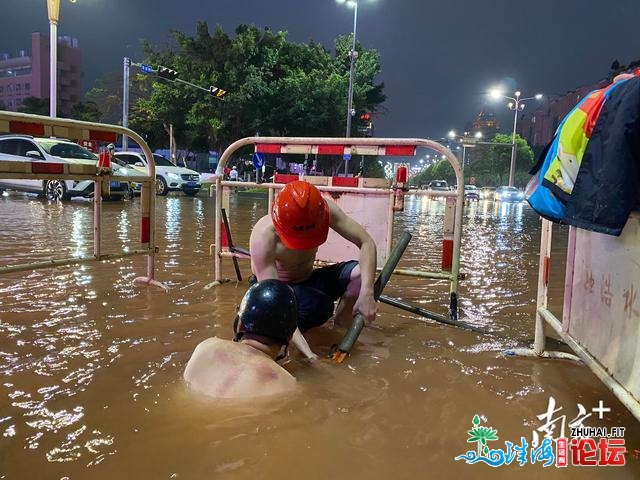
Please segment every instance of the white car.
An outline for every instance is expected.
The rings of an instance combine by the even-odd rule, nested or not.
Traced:
[[[155,166],[156,184],[156,195],[166,195],[171,191],[181,191],[188,196],[195,196],[201,190],[201,181],[200,174],[193,170],[187,168],[174,165],[171,161],[159,154],[153,154]],[[147,164],[145,154],[132,151],[114,153],[116,161],[120,161],[122,165],[136,168],[145,173],[147,172]],[[132,185],[134,192],[139,193],[141,185],[139,182]]]
[[[57,138],[42,138],[25,135],[1,135],[0,140],[0,160],[15,161],[66,163],[81,163],[96,166],[98,158],[96,155],[83,147],[71,141]],[[89,197],[93,196],[95,183],[91,180],[76,181],[65,179],[40,180],[36,179],[0,179],[0,190],[12,190],[33,193],[53,201],[66,200],[76,196]],[[129,186],[127,182],[111,181],[110,186],[110,194],[109,199],[121,199],[129,193]],[[116,165],[113,170],[115,174],[123,175],[127,172]]]

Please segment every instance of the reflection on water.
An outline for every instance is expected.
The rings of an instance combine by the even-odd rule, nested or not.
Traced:
[[[578,413],[578,403],[590,409],[602,399],[613,411],[602,420],[589,418],[589,426],[627,426],[626,445],[630,451],[640,447],[640,426],[585,367],[567,362],[502,357],[499,352],[507,347],[532,343],[540,220],[525,204],[473,202],[465,206],[460,293],[460,317],[499,332],[491,337],[450,328],[382,304],[376,324],[364,331],[346,365],[308,364],[294,354],[285,366],[299,379],[299,390],[291,396],[246,405],[195,398],[185,389],[180,377],[192,350],[203,339],[213,335],[231,338],[231,319],[247,285],[231,282],[205,291],[214,274],[209,252],[214,226],[212,198],[157,197],[157,278],[171,287],[169,291],[132,285],[132,280],[146,271],[146,259],[137,258],[0,276],[0,365],[3,375],[0,390],[0,478],[277,478],[301,471],[304,478],[352,477],[357,478],[512,478],[514,465],[491,470],[453,460],[472,448],[466,440],[473,416],[478,414],[499,431],[500,441],[531,437],[552,395],[569,423]],[[0,196],[0,261],[1,265],[92,253],[92,202],[79,200],[53,205],[24,195]],[[396,217],[395,235],[407,228],[414,236],[399,267],[439,270],[444,201],[409,195],[405,211]],[[136,248],[139,235],[139,200],[103,204],[105,223],[101,242],[106,252]],[[441,313],[447,312],[448,283],[394,276],[384,293]],[[266,211],[266,198],[232,195],[229,215],[236,244],[246,247],[251,227]],[[608,469],[551,469],[528,465],[516,473],[523,478],[611,478]],[[563,249],[566,245],[566,229],[555,228],[550,307],[557,311],[562,303]],[[311,347],[324,354],[343,334],[325,327],[309,333]],[[630,454],[627,467],[615,469],[616,478],[639,478],[640,467]],[[234,278],[232,263],[223,260],[224,275]],[[241,262],[242,274],[248,276],[248,263]]]

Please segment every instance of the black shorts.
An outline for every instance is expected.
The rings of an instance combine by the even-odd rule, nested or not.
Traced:
[[[305,332],[311,328],[320,326],[330,319],[334,311],[334,302],[344,294],[350,281],[351,272],[359,262],[352,260],[314,269],[312,274],[306,281],[299,283],[288,283],[294,290],[298,306],[298,326],[301,332]]]

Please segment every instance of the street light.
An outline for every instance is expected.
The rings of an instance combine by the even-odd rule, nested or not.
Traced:
[[[57,103],[57,25],[59,17],[59,12],[60,0],[47,0],[48,14],[48,18],[50,26],[50,117],[56,117]],[[76,3],[76,0],[68,0],[72,3]]]
[[[532,97],[520,98],[522,92],[518,91],[514,92],[515,97],[506,96],[498,90],[492,90],[489,94],[491,97],[497,99],[501,97],[512,101],[507,104],[509,109],[514,111],[514,118],[512,138],[512,149],[510,165],[509,180],[508,186],[513,186],[514,182],[515,165],[516,155],[516,144],[515,140],[518,112],[523,110],[525,107],[524,101],[532,99],[540,100],[542,98],[542,94],[537,94]]]
[[[336,0],[337,3],[346,3],[346,5],[352,7],[354,11],[353,24],[353,29],[352,46],[349,53],[350,61],[348,96],[346,128],[346,133],[345,137],[349,138],[351,135],[351,130],[352,118],[355,114],[355,110],[353,107],[353,86],[354,80],[355,62],[357,57],[356,44],[357,18],[358,2],[357,0]],[[349,160],[345,158],[345,176],[348,172],[348,166]]]
[[[464,168],[466,164],[466,149],[475,147],[477,142],[478,142],[483,138],[482,132],[476,131],[472,137],[468,134],[471,132],[464,132],[462,136],[458,136],[454,130],[450,130],[448,133],[448,137],[453,140],[457,139],[462,146],[462,153],[461,168],[465,169]]]

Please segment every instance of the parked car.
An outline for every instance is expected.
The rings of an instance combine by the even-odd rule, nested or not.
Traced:
[[[494,200],[497,201],[514,202],[518,202],[524,200],[524,193],[515,187],[511,186],[501,186],[497,187],[494,193]]]
[[[42,138],[25,135],[1,135],[0,140],[0,160],[13,161],[44,162],[61,163],[82,163],[96,166],[98,158],[95,154],[81,146],[69,140],[56,138]],[[76,181],[65,179],[51,179],[47,180],[33,179],[0,179],[0,190],[12,190],[33,193],[53,201],[66,200],[77,196],[92,197],[94,192],[94,182],[90,180]],[[128,182],[110,181],[110,199],[122,199],[129,191]],[[114,172],[119,175],[125,174],[115,165]]]
[[[465,185],[464,188],[465,189],[464,196],[465,199],[475,201],[479,201],[481,198],[481,193],[477,186],[473,185]]]
[[[447,182],[444,180],[432,180],[428,185],[428,190],[439,191],[449,191],[449,187]]]
[[[174,165],[171,161],[159,154],[153,154],[155,166],[156,182],[156,195],[166,195],[171,191],[181,191],[188,196],[194,196],[200,191],[201,187],[200,174],[193,170],[187,168]],[[142,153],[131,151],[124,152],[115,152],[115,158],[123,165],[133,167],[141,171],[146,173],[147,169],[147,163],[145,155]],[[137,182],[133,182],[132,186],[134,193],[139,193],[141,188],[141,183]]]

